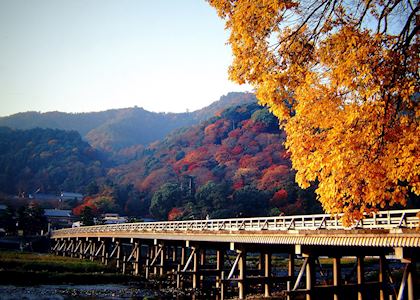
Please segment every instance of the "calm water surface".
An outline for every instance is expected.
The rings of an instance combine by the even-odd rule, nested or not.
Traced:
[[[24,286],[0,285],[0,300],[7,300],[17,299],[36,300],[40,299],[49,300],[91,299],[148,299],[152,300],[181,299],[201,299],[188,295],[188,291],[184,293],[181,291],[177,291],[168,289],[162,290],[146,289],[128,285],[108,284],[102,285],[54,285]]]

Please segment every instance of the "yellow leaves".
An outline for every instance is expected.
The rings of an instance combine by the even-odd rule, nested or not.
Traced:
[[[405,204],[409,191],[420,195],[420,161],[419,138],[420,126],[419,97],[415,95],[419,92],[418,57],[415,45],[409,45],[403,52],[395,50],[398,39],[390,34],[376,32],[357,25],[357,21],[344,2],[339,0],[333,13],[326,15],[313,14],[320,23],[319,31],[309,22],[288,22],[286,15],[301,14],[294,20],[306,20],[304,2],[266,0],[262,1],[246,0],[209,0],[210,4],[227,20],[227,26],[231,32],[230,38],[234,59],[229,71],[231,78],[241,83],[247,82],[254,86],[260,103],[268,106],[279,119],[287,134],[286,145],[290,151],[293,167],[297,170],[296,181],[304,188],[318,181],[317,194],[325,210],[332,213],[346,212],[345,222],[350,222],[375,209],[397,204]],[[374,13],[384,4],[378,0],[362,2]]]
[[[405,138],[398,138],[384,146],[378,139],[381,134],[382,124],[373,122],[378,120],[377,115],[381,109],[371,104],[346,106],[341,110],[334,106],[334,102],[326,93],[326,99],[322,99],[315,89],[312,94],[317,95],[318,99],[307,98],[304,105],[300,101],[296,116],[285,126],[288,136],[286,144],[291,152],[293,167],[297,170],[296,181],[304,188],[308,187],[310,182],[319,181],[317,192],[325,210],[332,213],[346,210],[350,213],[350,206],[357,211],[363,207],[384,207],[389,204],[405,204],[408,188],[398,186],[400,182],[406,181],[411,182],[413,192],[419,193],[418,184],[413,177],[415,173],[419,174],[419,163],[420,155],[418,147],[418,132],[413,132],[404,131]],[[398,157],[398,164],[394,162]]]
[[[384,60],[384,51],[380,43],[366,31],[362,31],[349,27],[343,27],[320,45],[319,52],[320,61],[327,69],[331,70],[329,74],[329,79],[332,85],[343,88],[349,89],[358,94],[359,98],[364,99],[368,99],[375,95],[378,90],[378,81],[386,79],[375,77],[378,75],[372,67],[372,65],[378,65]]]

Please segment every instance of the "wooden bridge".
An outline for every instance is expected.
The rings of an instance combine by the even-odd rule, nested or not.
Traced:
[[[344,227],[340,220],[340,215],[332,217],[326,214],[270,217],[137,223],[91,226],[52,231],[51,238],[55,241],[52,250],[58,255],[101,260],[105,264],[114,264],[122,273],[131,272],[136,275],[143,275],[147,279],[153,276],[166,276],[171,278],[178,288],[189,284],[194,289],[210,283],[220,299],[224,298],[226,289],[237,291],[239,299],[243,299],[251,288],[260,288],[265,297],[271,297],[273,288],[283,289],[289,300],[303,294],[307,300],[316,299],[406,299],[411,300],[418,299],[418,292],[415,286],[416,263],[420,252],[419,209],[394,211],[382,211],[369,216],[350,227]],[[390,269],[390,264],[396,262],[401,271],[397,279]],[[346,267],[349,261],[354,262],[354,267],[346,273],[341,262],[345,256]],[[273,262],[280,257],[287,261],[283,270]],[[368,267],[376,269],[374,278],[364,270]],[[328,256],[327,262],[331,262],[331,267],[322,266],[320,262]]]

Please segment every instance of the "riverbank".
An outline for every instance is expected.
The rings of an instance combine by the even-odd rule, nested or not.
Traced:
[[[177,299],[208,299],[212,298],[210,294],[190,289],[180,290],[173,288],[167,283],[160,280],[144,280],[141,276],[125,275],[115,272],[115,266],[105,266],[99,262],[84,260],[41,253],[10,251],[0,251],[0,299],[5,300],[23,299],[32,300],[38,299],[49,300],[98,299],[152,299],[156,300]]]
[[[0,285],[0,299],[5,300],[19,300],[23,299],[28,300],[53,300],[94,299],[143,299],[154,300],[169,299],[157,291],[138,288],[134,286],[130,286],[119,284],[103,284],[101,285],[50,285],[28,286]]]
[[[92,284],[115,283],[125,283],[134,280],[138,281],[141,278],[115,273],[114,269],[96,262],[87,261],[41,253],[2,251],[0,253],[0,282],[5,285],[7,284],[20,285],[55,284]]]

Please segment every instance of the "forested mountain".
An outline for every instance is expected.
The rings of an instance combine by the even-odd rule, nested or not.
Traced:
[[[234,105],[252,102],[256,102],[255,94],[249,93],[230,93],[209,106],[193,112],[179,113],[158,113],[150,112],[138,107],[130,108],[108,110],[102,112],[80,113],[72,113],[50,112],[45,113],[31,112],[20,113],[6,117],[0,117],[0,126],[5,126],[17,129],[48,128],[78,131],[82,137],[86,140],[94,147],[111,153],[129,147],[141,145],[146,145],[154,141],[161,139],[174,129],[195,124],[208,119],[218,112],[231,106]]]
[[[140,193],[139,199],[127,199],[126,212],[138,211],[142,214],[149,212],[158,219],[188,218],[203,218],[207,215],[217,217],[252,216],[283,213],[299,213],[315,211],[320,208],[315,205],[315,198],[312,191],[302,191],[294,182],[294,175],[288,155],[283,146],[285,135],[279,129],[277,121],[267,110],[254,103],[229,108],[206,122],[173,132],[163,140],[149,145],[139,156],[137,160],[130,163],[112,168],[107,175],[122,186],[129,186]],[[86,205],[95,205],[95,201],[89,200]]]
[[[108,111],[112,118],[86,133],[86,137],[94,142],[97,147],[110,152],[104,152],[89,145],[78,132],[39,128],[26,130],[0,127],[0,192],[8,194],[29,193],[39,190],[49,193],[64,191],[80,192],[87,196],[84,202],[73,210],[79,215],[87,205],[94,213],[115,212],[135,216],[151,216],[158,219],[212,218],[287,214],[316,212],[320,210],[312,190],[303,191],[295,184],[288,153],[284,149],[285,134],[279,128],[277,119],[266,109],[256,104],[254,96],[237,93],[224,97],[217,103],[194,113],[198,120],[210,114],[211,118],[196,125],[185,126],[172,132],[164,138],[147,145],[135,144],[139,139],[152,140],[153,135],[148,133],[172,118],[174,123],[181,124],[181,117],[189,114],[164,114],[158,115],[139,109],[118,110],[118,113]],[[229,102],[242,104],[222,110]],[[120,157],[124,156],[130,159],[115,160],[117,151]],[[148,125],[140,126],[141,121]]]
[[[103,159],[98,151],[92,148],[87,142],[83,141],[79,133],[75,131],[65,131],[54,129],[42,129],[18,130],[0,126],[0,192],[12,194],[25,193],[32,193],[37,190],[42,192],[55,193],[66,191],[85,192],[86,188],[93,179],[101,177],[105,174],[103,163]]]

